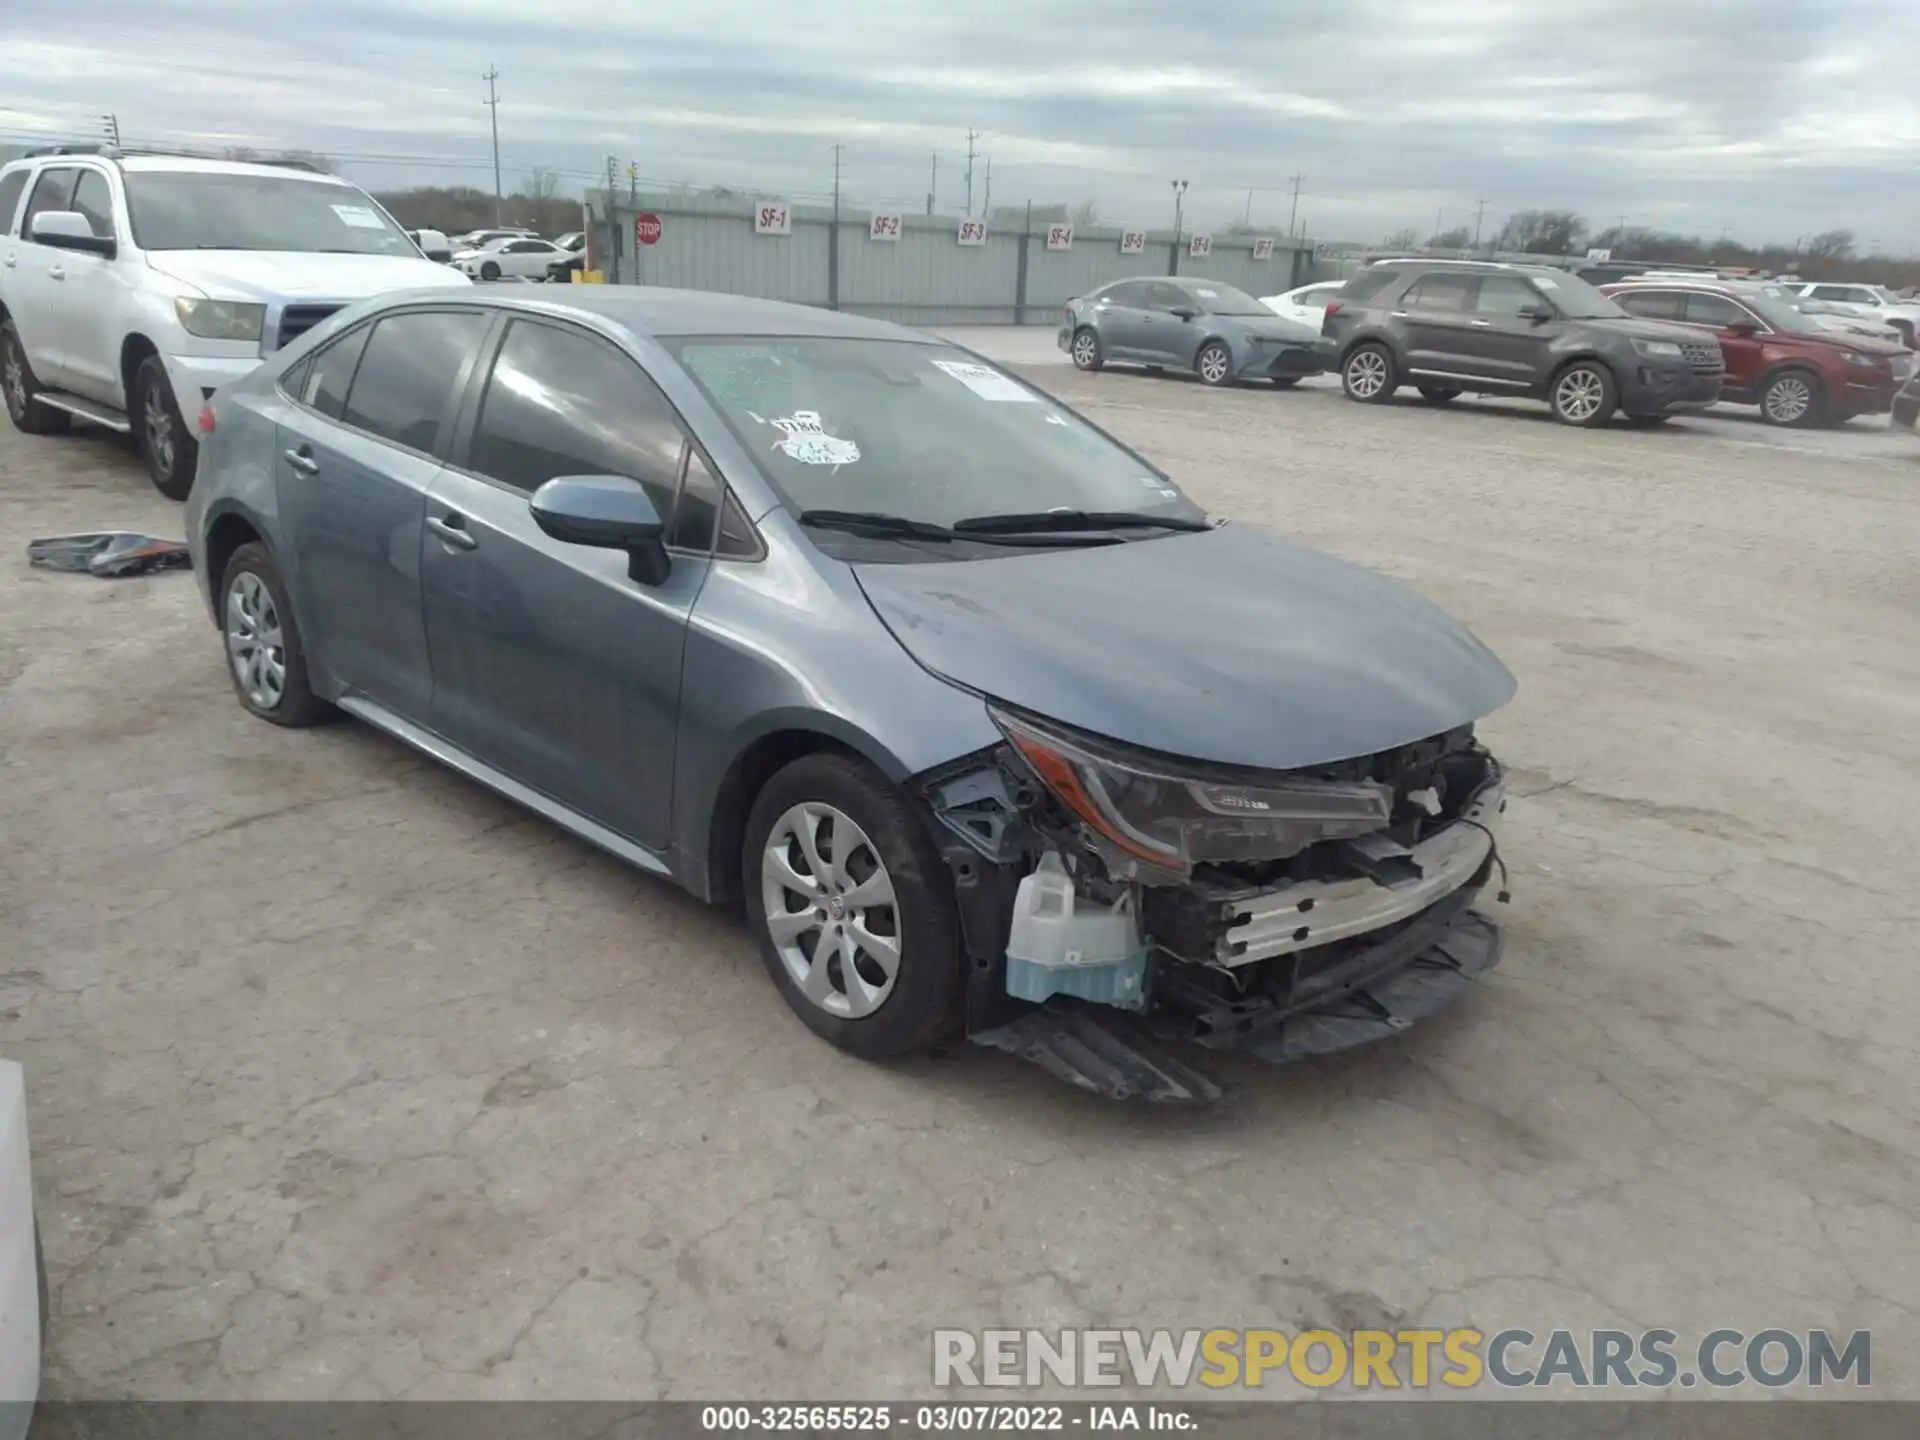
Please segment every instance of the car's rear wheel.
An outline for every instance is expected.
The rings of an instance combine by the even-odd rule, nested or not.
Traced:
[[[481,265],[480,275],[483,280],[490,281],[496,281],[500,279],[502,273],[499,265],[492,261],[487,261]]]
[[[1374,343],[1358,346],[1346,359],[1342,367],[1343,389],[1349,398],[1364,403],[1383,403],[1390,400],[1399,382],[1395,357],[1386,346]]]
[[[1617,408],[1617,390],[1612,374],[1605,365],[1595,361],[1581,360],[1569,365],[1555,376],[1549,391],[1549,404],[1555,418],[1565,424],[1586,428],[1604,425]]]
[[[1228,384],[1233,377],[1232,353],[1224,341],[1208,341],[1198,352],[1195,359],[1195,371],[1204,385],[1218,387]]]
[[[198,442],[191,436],[175,402],[172,385],[158,356],[148,356],[135,371],[132,389],[130,415],[135,441],[155,488],[169,500],[184,501],[191,491],[197,466]]]
[[[9,321],[0,326],[0,385],[11,421],[23,433],[39,435],[64,432],[70,428],[71,418],[68,413],[39,403],[38,399],[41,389],[28,361],[14,325]]]
[[[1827,408],[1820,379],[1808,370],[1789,368],[1776,373],[1765,382],[1760,393],[1760,409],[1763,420],[1770,424],[1786,427],[1808,427],[1822,423]]]
[[[775,774],[756,798],[746,829],[742,866],[748,916],[765,964],[786,1002],[814,1032],[836,1046],[867,1059],[885,1059],[929,1046],[957,1028],[963,971],[957,914],[947,870],[921,822],[899,790],[865,763],[848,755],[824,753],[802,757]]]
[[[1076,369],[1090,372],[1100,370],[1104,363],[1104,350],[1098,335],[1090,326],[1080,326],[1071,339],[1070,353]]]
[[[231,556],[219,585],[220,619],[232,683],[243,706],[261,719],[290,728],[301,728],[326,721],[335,714],[334,708],[311,691],[304,649],[283,582],[265,545],[255,542],[242,545]]]
[[[1458,389],[1432,386],[1419,386],[1418,390],[1422,398],[1429,403],[1437,405],[1447,404],[1458,398],[1462,392]]]

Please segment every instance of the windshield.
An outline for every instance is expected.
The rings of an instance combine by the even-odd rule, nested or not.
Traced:
[[[1795,304],[1772,294],[1774,286],[1762,292],[1742,294],[1737,298],[1774,329],[1790,333],[1823,334],[1823,328]]]
[[[1885,286],[1869,286],[1869,291],[1883,304],[1900,304],[1898,297]]]
[[[1231,286],[1206,282],[1189,284],[1185,288],[1204,312],[1226,316],[1258,316],[1271,318],[1274,312],[1253,297]]]
[[[352,186],[285,176],[200,172],[146,172],[135,170],[126,173],[126,193],[133,238],[144,251],[205,249],[373,254],[401,256],[418,255],[415,247],[368,197]]]
[[[938,345],[886,339],[698,337],[664,341],[722,414],[790,510],[877,513],[945,526],[962,519],[1063,509],[1144,514],[1191,523],[1203,514],[1170,480],[1035,389],[962,351]]]
[[[1533,286],[1542,292],[1565,317],[1576,319],[1625,317],[1626,312],[1586,281],[1570,273],[1558,273],[1553,275],[1531,275],[1527,277]]]

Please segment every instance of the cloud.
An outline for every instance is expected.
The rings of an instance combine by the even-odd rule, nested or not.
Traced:
[[[1288,176],[1305,175],[1300,211],[1312,232],[1368,240],[1391,228],[1470,218],[1484,199],[1490,225],[1517,207],[1572,206],[1600,227],[1616,219],[1773,239],[1843,225],[1901,251],[1920,242],[1909,194],[1920,101],[1902,57],[1920,53],[1920,7],[1907,0],[1857,0],[1821,8],[1794,0],[1303,0],[1282,6],[1267,0],[951,0],[942,4],[826,0],[798,8],[762,0],[603,0],[596,6],[527,7],[522,0],[355,0],[268,8],[248,0],[70,0],[10,17],[0,57],[0,139],[57,129],[92,135],[111,110],[128,138],[309,147],[343,157],[346,171],[374,187],[431,180],[492,184],[482,72],[499,66],[501,147],[509,180],[540,164],[583,184],[612,158],[652,179],[731,184],[807,200],[830,187],[832,144],[843,144],[848,203],[920,204],[938,151],[942,208],[958,209],[968,130],[977,131],[976,201],[991,154],[995,201],[1096,199],[1107,215],[1165,224],[1175,178],[1190,180],[1185,212],[1207,225],[1245,214],[1285,227]]]

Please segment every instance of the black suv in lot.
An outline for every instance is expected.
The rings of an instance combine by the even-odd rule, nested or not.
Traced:
[[[1684,325],[1635,319],[1589,284],[1564,270],[1496,263],[1433,261],[1379,263],[1355,275],[1326,310],[1322,333],[1334,342],[1345,391],[1355,401],[1383,403],[1403,384],[1413,384],[1430,403],[1447,403],[1463,393],[1512,395],[1544,400],[1562,423],[1588,427],[1604,425],[1617,410],[1633,422],[1650,423],[1715,403],[1726,371],[1718,341]]]

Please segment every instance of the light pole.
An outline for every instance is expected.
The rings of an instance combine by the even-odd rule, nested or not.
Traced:
[[[1170,182],[1174,192],[1175,202],[1174,228],[1176,247],[1181,233],[1183,196],[1188,187],[1189,182],[1185,180],[1175,180]]]

